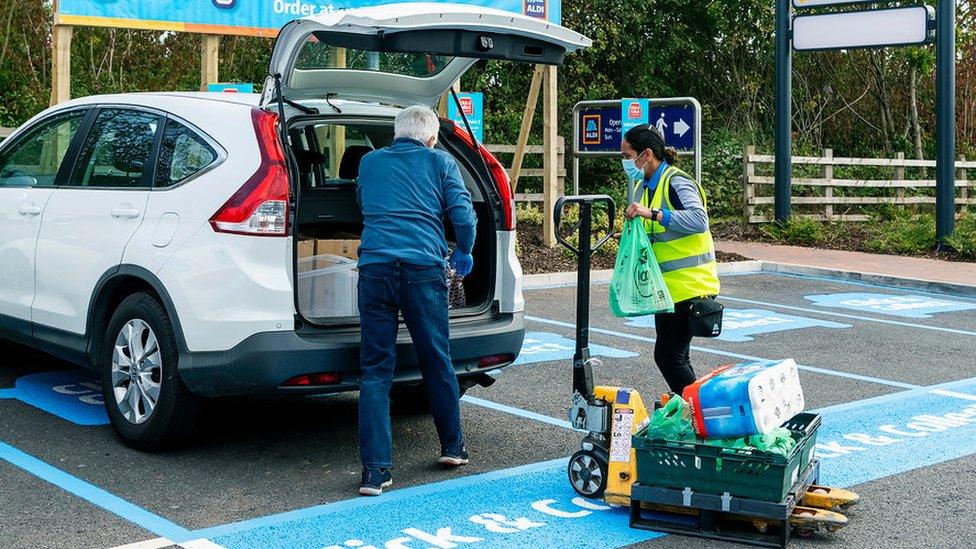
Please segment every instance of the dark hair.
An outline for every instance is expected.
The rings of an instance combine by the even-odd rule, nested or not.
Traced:
[[[666,147],[664,138],[656,127],[646,124],[641,124],[630,129],[625,133],[624,137],[634,150],[641,154],[645,149],[650,149],[657,159],[666,161],[672,165],[677,165],[679,158],[676,148],[670,147]]]

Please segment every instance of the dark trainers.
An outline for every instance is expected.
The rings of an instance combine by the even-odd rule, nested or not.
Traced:
[[[438,463],[448,466],[457,466],[464,465],[469,463],[469,453],[463,448],[458,452],[443,452],[438,461]]]
[[[384,488],[391,486],[393,482],[390,469],[368,468],[364,467],[362,473],[362,481],[359,488],[360,495],[374,496],[378,496],[382,494]]]

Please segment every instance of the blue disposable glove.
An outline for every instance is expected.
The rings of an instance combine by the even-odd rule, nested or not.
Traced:
[[[456,249],[452,254],[449,260],[450,267],[456,272],[458,276],[463,277],[467,276],[472,270],[474,263],[473,256],[462,252]]]

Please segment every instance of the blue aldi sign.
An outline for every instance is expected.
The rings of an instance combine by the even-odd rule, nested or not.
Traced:
[[[695,146],[695,114],[693,105],[683,105],[681,106],[673,106],[651,107],[649,119],[649,123],[657,128],[664,136],[666,145],[681,150],[693,150]]]
[[[548,0],[523,0],[523,12],[525,15],[542,19],[547,19],[547,6]]]
[[[664,135],[666,144],[681,151],[695,151],[697,127],[695,127],[696,115],[694,106],[686,102],[667,104],[668,100],[626,99],[621,101],[620,107],[612,106],[586,106],[578,110],[576,145],[576,152],[593,153],[618,153],[622,133],[639,124],[648,123],[656,127]]]

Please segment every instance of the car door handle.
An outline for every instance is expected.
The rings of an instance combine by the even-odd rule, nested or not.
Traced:
[[[42,208],[38,206],[30,205],[24,205],[19,207],[18,212],[22,215],[31,216],[35,216],[41,214]]]
[[[140,213],[140,210],[133,208],[116,208],[111,211],[111,216],[114,218],[124,218],[133,219],[139,217]]]

